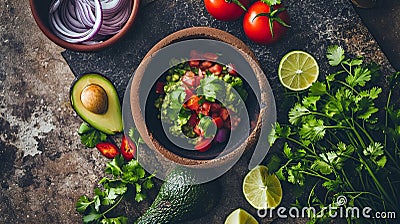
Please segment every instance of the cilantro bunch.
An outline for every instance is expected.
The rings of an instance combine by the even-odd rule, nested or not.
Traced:
[[[342,47],[332,46],[327,49],[327,57],[330,65],[336,69],[336,73],[328,74],[324,82],[315,82],[307,93],[296,95],[296,101],[288,113],[288,124],[277,123],[269,137],[269,141],[272,146],[279,138],[283,143],[283,152],[279,159],[275,157],[274,161],[281,161],[276,173],[279,178],[301,187],[303,193],[308,191],[308,197],[304,198],[299,197],[297,203],[308,206],[319,207],[336,206],[336,197],[343,195],[349,200],[346,206],[370,207],[376,211],[394,211],[400,214],[400,151],[400,111],[399,106],[392,103],[392,95],[400,86],[400,73],[395,73],[389,80],[387,97],[382,96],[382,88],[373,85],[371,79],[379,73],[376,65],[364,65],[362,58],[347,58]],[[309,222],[314,223],[328,217],[321,217],[313,216]]]
[[[94,195],[92,199],[84,195],[79,198],[76,204],[76,210],[83,215],[83,223],[121,224],[128,223],[128,218],[125,216],[110,217],[112,212],[119,204],[124,199],[129,200],[131,196],[137,202],[143,201],[146,197],[145,190],[151,189],[154,185],[152,179],[153,175],[147,175],[143,167],[139,164],[137,160],[133,159],[127,162],[120,153],[112,161],[107,163],[106,166],[105,172],[108,176],[102,178],[98,183],[99,187],[94,189]],[[131,128],[129,134],[132,139],[139,139],[135,142],[143,141],[140,137],[136,138],[135,129]]]

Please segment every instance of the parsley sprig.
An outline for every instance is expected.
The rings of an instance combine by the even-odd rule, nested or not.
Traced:
[[[389,92],[386,98],[382,96],[382,88],[373,85],[371,81],[378,71],[377,65],[365,65],[361,57],[353,58],[346,57],[344,49],[338,46],[330,46],[327,51],[327,57],[329,64],[338,70],[334,73],[327,75],[324,82],[315,82],[307,93],[296,95],[296,102],[289,111],[288,116],[289,124],[277,123],[269,137],[272,146],[279,138],[284,142],[282,156],[284,161],[277,169],[276,174],[281,179],[297,185],[309,192],[309,196],[302,202],[308,206],[322,206],[335,205],[337,196],[344,195],[350,200],[347,206],[368,206],[379,211],[391,211],[400,212],[400,196],[397,190],[400,186],[400,107],[391,102],[392,92],[399,87],[400,79],[399,73],[394,74],[389,81]],[[314,192],[316,188],[325,190],[325,195],[318,195]],[[387,104],[382,107],[378,107],[378,102]],[[312,217],[311,223],[317,221],[317,217]]]
[[[104,177],[98,182],[99,187],[95,189],[93,198],[90,198],[84,195],[79,198],[76,204],[76,210],[83,215],[83,223],[108,223],[113,224],[128,223],[128,219],[126,216],[110,217],[110,213],[116,208],[123,199],[128,199],[127,196],[132,192],[135,196],[134,198],[136,202],[142,202],[146,197],[145,190],[153,188],[152,175],[146,175],[145,171],[135,159],[128,162],[127,163],[121,155],[117,155],[112,161],[107,163],[105,171],[109,176]]]

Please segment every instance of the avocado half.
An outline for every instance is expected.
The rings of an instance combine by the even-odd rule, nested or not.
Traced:
[[[104,76],[96,73],[87,73],[77,77],[72,84],[70,90],[70,99],[73,108],[82,119],[96,129],[107,134],[114,134],[122,132],[123,128],[121,107],[117,91],[111,81]]]

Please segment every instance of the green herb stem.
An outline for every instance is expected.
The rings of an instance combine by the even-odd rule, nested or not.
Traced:
[[[393,203],[392,199],[387,193],[383,187],[380,182],[377,178],[372,170],[363,158],[360,155],[360,161],[365,167],[367,171],[373,180],[379,192],[384,196],[386,200],[383,201],[388,201],[393,205],[395,205],[395,203]]]
[[[317,177],[326,181],[334,181],[330,179],[321,175],[315,171],[308,169],[308,171],[304,171],[304,170],[299,171],[300,173],[305,174],[311,176]]]
[[[226,0],[226,2],[231,3],[232,3],[232,2],[240,7],[246,12],[247,10],[245,6],[238,0]]]
[[[361,126],[358,122],[354,122],[354,125],[355,123],[357,127],[363,132],[370,142],[371,143],[375,142],[374,141],[370,134],[369,134],[365,128]]]
[[[106,214],[112,210],[121,202],[124,197],[124,195],[122,195],[116,203],[111,207],[102,213],[102,215],[104,218],[108,218],[104,215]]]
[[[316,156],[317,156],[317,155],[314,150],[313,150],[299,141],[293,138],[289,137],[285,137],[286,139],[303,147],[311,153]]]
[[[347,185],[351,188],[352,191],[356,190],[355,189],[351,183],[343,169],[342,168],[341,172],[345,180]]]
[[[388,126],[389,108],[390,100],[391,102],[392,89],[390,89],[388,95],[386,104],[385,113],[385,127],[389,127]],[[385,131],[384,134],[384,145],[386,149],[387,143],[387,131]]]

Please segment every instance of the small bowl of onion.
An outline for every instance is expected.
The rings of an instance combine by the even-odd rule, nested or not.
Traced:
[[[30,0],[30,5],[33,16],[37,24],[41,30],[51,41],[64,48],[76,51],[99,51],[113,44],[126,34],[136,18],[138,12],[140,0],[48,0],[44,1],[36,0]]]

